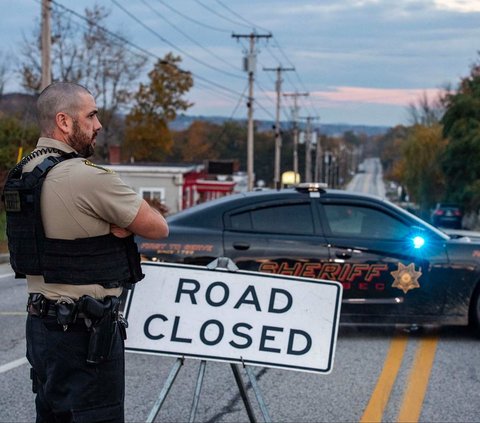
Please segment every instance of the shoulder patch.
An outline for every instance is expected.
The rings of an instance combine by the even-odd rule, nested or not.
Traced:
[[[115,173],[113,170],[105,168],[101,166],[97,165],[90,161],[86,159],[83,161],[85,165],[93,167],[104,171],[108,173]]]

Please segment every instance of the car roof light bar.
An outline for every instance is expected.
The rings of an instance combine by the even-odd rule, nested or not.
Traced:
[[[300,192],[308,193],[312,194],[316,193],[318,194],[327,192],[324,190],[328,187],[326,183],[313,182],[309,182],[307,183],[301,183],[295,186],[295,189]]]

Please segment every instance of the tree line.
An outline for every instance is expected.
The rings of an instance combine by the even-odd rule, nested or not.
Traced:
[[[471,65],[468,75],[461,78],[456,87],[446,87],[437,99],[429,99],[425,96],[419,100],[418,104],[409,106],[413,123],[409,126],[398,126],[390,129],[384,136],[377,140],[377,149],[382,160],[386,177],[403,185],[406,189],[412,201],[418,204],[423,217],[427,216],[430,209],[438,202],[458,202],[466,212],[477,212],[480,207],[480,61]]]

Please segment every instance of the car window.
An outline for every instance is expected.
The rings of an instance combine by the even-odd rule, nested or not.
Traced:
[[[301,204],[290,204],[286,205],[278,204],[233,214],[230,217],[231,229],[280,234],[313,234],[314,230],[313,219],[310,204],[305,203]]]
[[[387,239],[400,240],[409,234],[410,230],[409,226],[382,211],[367,207],[359,206],[325,204],[324,208],[329,227],[332,235],[339,236],[351,236],[376,239]]]

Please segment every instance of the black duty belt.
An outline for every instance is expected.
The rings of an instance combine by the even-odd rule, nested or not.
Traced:
[[[113,296],[107,296],[101,301],[87,295],[82,296],[78,301],[53,301],[46,298],[41,294],[30,294],[27,305],[27,311],[32,316],[36,316],[41,319],[48,330],[76,332],[89,332],[89,341],[86,362],[93,365],[101,363],[109,358],[114,336],[118,333],[125,341],[127,323],[120,312],[120,299]]]
[[[110,313],[112,322],[121,319],[118,309],[118,299],[109,297],[104,300],[97,300],[88,296],[83,296],[77,301],[71,301],[67,302],[50,300],[41,294],[36,293],[29,295],[27,306],[27,311],[29,315],[38,317],[44,319],[46,326],[50,329],[65,330],[88,330],[100,320],[104,317],[106,313]],[[51,325],[56,322],[56,326]]]
[[[28,299],[27,306],[27,314],[40,317],[50,316],[55,317],[57,316],[56,311],[55,305],[56,301],[49,300],[42,295],[36,294],[30,294]]]

